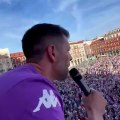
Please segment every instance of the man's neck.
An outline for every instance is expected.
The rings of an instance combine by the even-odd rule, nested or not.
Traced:
[[[51,74],[48,69],[44,69],[45,67],[46,66],[42,66],[36,63],[29,63],[27,64],[31,64],[40,74],[44,76],[49,80],[54,80],[54,79],[51,75]]]

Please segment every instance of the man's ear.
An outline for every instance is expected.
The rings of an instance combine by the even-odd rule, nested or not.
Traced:
[[[52,62],[56,62],[57,57],[57,53],[56,46],[54,45],[49,45],[47,48],[47,52],[48,56],[51,61]]]

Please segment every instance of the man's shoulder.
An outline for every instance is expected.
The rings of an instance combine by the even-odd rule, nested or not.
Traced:
[[[23,66],[19,67],[4,74],[0,76],[0,90],[2,94],[2,91],[5,92],[12,88],[13,90],[15,86],[16,87],[22,85],[30,86],[32,82],[33,86],[33,87],[37,85],[42,84],[49,86],[49,84],[52,86],[49,82],[49,80],[48,80],[43,76],[38,73],[32,68],[28,66]]]
[[[21,79],[34,78],[35,77],[36,79],[36,77],[41,78],[42,78],[42,76],[40,77],[38,73],[32,66],[28,65],[22,65],[24,66],[20,66],[3,74],[1,75],[0,76],[1,81],[2,80],[7,79],[11,80],[9,79],[16,79],[16,80],[20,79],[23,80]]]

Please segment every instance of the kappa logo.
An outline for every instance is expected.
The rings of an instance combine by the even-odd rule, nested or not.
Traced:
[[[58,99],[54,94],[52,90],[49,90],[49,93],[48,90],[44,89],[43,92],[43,96],[39,98],[39,102],[37,106],[33,111],[34,112],[38,112],[40,110],[42,103],[44,105],[46,109],[53,107],[56,107],[57,105],[61,106],[61,105]]]

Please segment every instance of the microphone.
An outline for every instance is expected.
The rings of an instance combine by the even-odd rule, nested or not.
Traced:
[[[90,88],[88,86],[82,79],[82,77],[78,70],[76,68],[72,68],[69,72],[71,77],[72,77],[72,78],[78,85],[84,93],[85,96],[88,96],[91,92]]]

